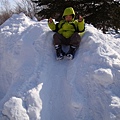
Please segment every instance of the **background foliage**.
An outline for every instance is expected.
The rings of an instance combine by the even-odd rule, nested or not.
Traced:
[[[85,19],[86,23],[90,23],[94,25],[96,27],[103,30],[104,34],[109,28],[112,28],[116,30],[117,33],[120,26],[120,3],[119,1],[111,0],[32,0],[32,2],[36,4],[36,14],[42,18],[47,18],[52,17],[57,20],[60,20],[64,10],[67,7],[73,7],[76,13],[76,17],[77,19],[78,15],[82,15]]]

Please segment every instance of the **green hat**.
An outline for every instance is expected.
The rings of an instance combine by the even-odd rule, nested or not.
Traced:
[[[73,15],[73,18],[75,16],[75,12],[73,8],[71,7],[69,7],[65,9],[62,17],[64,18],[66,15]]]

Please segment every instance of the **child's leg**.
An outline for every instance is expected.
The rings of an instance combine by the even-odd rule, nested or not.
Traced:
[[[53,41],[54,47],[56,45],[60,45],[65,44],[66,40],[67,39],[60,34],[59,33],[55,33],[53,36]]]
[[[76,32],[70,37],[70,45],[75,47],[78,48],[80,44],[81,40],[81,39],[80,35]]]
[[[63,50],[62,49],[62,44],[65,43],[63,42],[67,40],[60,34],[59,33],[55,33],[53,37],[53,43],[56,50],[56,54],[57,58],[55,59],[59,60],[63,59],[65,54]]]
[[[76,51],[79,47],[81,41],[81,37],[80,36],[77,32],[75,33],[69,38],[70,42],[70,46],[69,50],[66,55],[68,59],[73,59]]]

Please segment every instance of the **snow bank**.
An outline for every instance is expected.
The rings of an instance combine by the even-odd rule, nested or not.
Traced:
[[[41,21],[32,20],[28,17],[22,13],[18,15],[16,13],[2,25],[0,27],[0,91],[0,108],[1,112],[0,117],[1,120],[8,120],[6,119],[15,120],[81,120],[120,120],[120,107],[119,102],[120,94],[119,90],[120,86],[120,38],[107,34],[108,35],[103,34],[100,30],[98,30],[91,25],[86,24],[86,32],[82,37],[82,41],[80,47],[76,53],[74,60],[69,61],[65,59],[61,61],[55,61],[55,51],[52,42],[53,38],[52,37],[54,33],[48,28],[47,21],[46,19]]]
[[[93,75],[95,80],[99,83],[104,86],[108,86],[108,85],[113,83],[113,75],[111,69],[105,69],[101,68],[99,69],[94,71],[94,75]]]
[[[120,108],[120,98],[115,96],[112,96],[112,98],[111,105],[114,109],[115,107]]]
[[[10,120],[14,120],[12,119],[17,120],[22,120],[20,119],[25,120],[29,120],[29,117],[26,112],[26,108],[25,110],[24,107],[22,105],[22,100],[19,98],[13,97],[5,103],[4,106],[2,113],[7,116]]]
[[[39,120],[40,118],[40,113],[42,109],[42,102],[40,98],[39,93],[42,88],[42,82],[38,87],[37,89],[33,88],[33,89],[28,91],[26,98],[26,103],[28,114],[30,118],[30,120]]]

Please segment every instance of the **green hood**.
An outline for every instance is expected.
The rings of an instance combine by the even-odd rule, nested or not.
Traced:
[[[75,12],[73,8],[71,7],[69,7],[65,9],[62,17],[64,18],[66,15],[74,15],[75,17]]]

